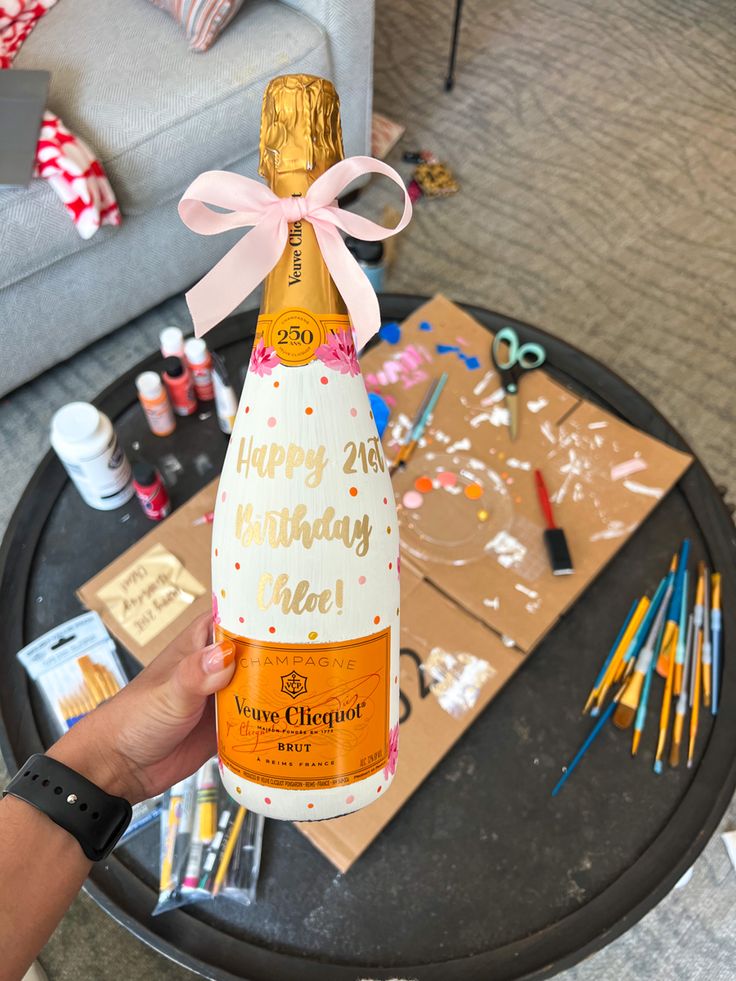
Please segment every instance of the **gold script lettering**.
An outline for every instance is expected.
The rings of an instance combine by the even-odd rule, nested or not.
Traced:
[[[241,437],[238,447],[236,470],[248,479],[252,471],[263,479],[274,479],[283,466],[283,476],[290,480],[294,478],[296,471],[303,467],[307,470],[304,482],[307,487],[314,488],[320,485],[328,461],[325,446],[321,445],[314,449],[306,449],[292,442],[287,446],[277,443],[254,444],[254,437]]]
[[[342,613],[343,582],[340,578],[336,582],[334,591],[329,587],[319,592],[313,591],[309,580],[300,580],[293,590],[288,586],[289,578],[287,574],[280,574],[275,577],[270,573],[263,573],[259,580],[257,590],[257,604],[260,610],[266,611],[273,606],[280,606],[284,614],[292,613],[299,615],[305,612],[313,612],[318,611],[323,614],[329,612],[335,604],[338,613]]]
[[[305,504],[298,504],[291,513],[288,508],[264,512],[263,517],[253,515],[253,504],[238,504],[235,517],[235,536],[245,548],[267,542],[271,548],[289,547],[297,540],[308,550],[315,541],[339,541],[348,549],[355,549],[356,556],[363,557],[368,552],[372,528],[367,513],[360,518],[353,519],[349,516],[336,517],[334,507],[327,507],[322,515],[311,520],[307,516],[308,510]]]

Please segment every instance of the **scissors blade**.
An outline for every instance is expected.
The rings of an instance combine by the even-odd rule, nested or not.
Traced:
[[[507,391],[505,396],[506,406],[509,413],[509,431],[511,441],[515,441],[518,431],[518,392],[510,393]]]

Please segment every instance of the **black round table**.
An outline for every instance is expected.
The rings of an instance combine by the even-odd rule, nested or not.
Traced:
[[[734,581],[736,550],[733,524],[710,478],[697,460],[689,471],[348,873],[341,876],[293,826],[267,822],[257,904],[248,909],[220,901],[150,918],[157,896],[157,828],[150,827],[93,869],[86,888],[96,901],[131,932],[167,956],[211,978],[263,981],[355,981],[359,978],[407,977],[427,980],[547,978],[611,941],[655,905],[694,861],[716,827],[736,785],[736,669],[731,650],[726,650],[721,709],[715,722],[704,712],[695,766],[652,775],[652,718],[640,758],[630,761],[628,740],[609,727],[559,797],[549,796],[561,770],[591,726],[579,712],[594,675],[633,598],[655,585],[680,539],[691,537],[694,561],[703,558],[724,574],[724,633],[726,645],[736,636]],[[10,525],[0,555],[0,700],[2,749],[10,771],[52,738],[44,710],[13,655],[19,648],[56,624],[81,612],[74,590],[151,528],[136,506],[105,514],[86,508],[51,452],[29,484]],[[134,378],[141,369],[162,367],[155,354],[104,392],[96,402],[113,420],[124,446],[139,440],[143,456],[156,461],[171,452],[185,464],[172,490],[173,504],[180,504],[216,474],[226,446],[213,418],[182,420],[173,436],[160,441],[148,433],[135,397]],[[512,322],[523,340],[541,341],[547,348],[549,370],[558,380],[672,446],[688,451],[684,441],[648,402],[611,371],[559,339],[485,310],[465,308],[491,330]],[[251,313],[229,319],[208,337],[238,378],[247,358],[257,315]],[[404,319],[421,301],[420,297],[384,295],[381,300],[384,319]]]

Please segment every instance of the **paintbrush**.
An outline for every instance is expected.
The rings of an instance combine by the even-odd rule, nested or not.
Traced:
[[[673,724],[673,733],[669,761],[671,767],[678,767],[680,759],[682,739],[688,704],[689,677],[694,635],[694,623],[692,614],[688,615],[687,633],[685,647],[683,681],[676,705]]]
[[[721,575],[713,572],[712,579],[712,602],[711,615],[712,647],[713,651],[712,656],[712,698],[711,711],[713,715],[717,715],[720,690],[720,675],[722,615],[721,608]]]
[[[706,708],[711,706],[711,680],[712,658],[710,605],[710,575],[706,565],[704,572],[704,591],[702,665],[702,679],[703,703]]]
[[[636,658],[645,641],[657,612],[666,588],[668,580],[666,576],[660,582],[653,598],[647,609],[646,613],[628,646],[614,677],[614,682],[620,681],[628,664]]]
[[[705,569],[703,561],[699,565],[699,575],[694,614],[695,634],[695,647],[690,696],[691,714],[687,765],[689,769],[693,766],[694,750],[698,730],[701,689],[703,632],[702,628],[704,608],[703,606]]]
[[[663,625],[672,591],[674,587],[674,574],[671,569],[666,578],[666,585],[665,590],[645,642],[637,658],[634,670],[623,693],[613,719],[614,723],[618,728],[627,729],[634,721],[639,703],[641,698],[643,685],[655,654],[655,647]]]
[[[636,756],[645,726],[651,685],[657,662],[658,653],[661,648],[665,631],[665,622],[663,617],[645,677],[642,691],[637,708],[632,739],[632,757]]]
[[[598,674],[584,706],[582,714],[586,714],[592,703],[596,700],[598,692],[602,683],[617,652],[622,645],[623,638],[636,612],[638,605],[637,601],[635,600],[625,620],[620,629],[615,641],[608,654]]]
[[[667,675],[671,659],[671,654],[676,649],[677,637],[679,626],[684,573],[687,568],[690,544],[689,540],[685,539],[682,544],[679,557],[676,561],[675,587],[670,601],[663,639],[656,669],[658,674],[664,679]]]
[[[610,688],[618,677],[620,668],[623,663],[623,659],[639,627],[643,621],[650,605],[649,597],[644,596],[639,600],[634,614],[606,671],[605,676],[596,690],[595,703],[590,711],[592,716],[598,715]]]
[[[679,696],[682,686],[686,644],[686,635],[688,616],[689,574],[686,568],[684,573],[683,588],[681,599],[680,620],[675,655],[673,690],[675,696]]]
[[[678,623],[678,632],[677,645],[669,651],[668,670],[661,704],[659,731],[657,746],[653,767],[655,774],[661,774],[671,711],[671,706],[674,683],[676,651],[680,644],[680,631],[682,635],[684,648],[685,632],[684,626]],[[688,574],[685,569],[680,600],[681,613],[684,608],[686,601],[687,592]]]
[[[399,467],[404,467],[413,454],[419,441],[425,430],[431,415],[448,378],[448,372],[443,372],[441,376],[431,383],[417,412],[407,440],[400,448],[394,460],[389,466],[389,474],[393,475]]]

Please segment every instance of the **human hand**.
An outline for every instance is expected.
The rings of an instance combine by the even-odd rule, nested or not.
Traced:
[[[130,683],[111,699],[101,705],[72,728],[47,753],[83,775],[109,793],[123,797],[133,803],[154,796],[195,771],[215,752],[215,723],[213,694],[230,682],[234,669],[234,646],[227,641],[208,646],[213,618],[207,613],[199,618]]]

